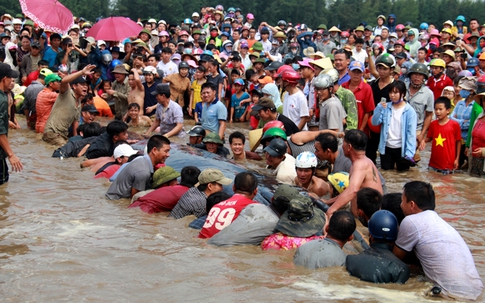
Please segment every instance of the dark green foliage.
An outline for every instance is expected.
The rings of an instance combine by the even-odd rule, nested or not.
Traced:
[[[371,25],[375,25],[377,16],[381,14],[387,16],[391,13],[396,14],[398,23],[412,22],[414,26],[419,26],[420,22],[435,23],[438,28],[442,28],[442,23],[448,19],[454,21],[457,15],[461,14],[467,17],[467,22],[471,18],[477,18],[481,24],[485,23],[484,0],[477,1],[471,0],[438,0],[434,1],[426,0],[269,0],[240,2],[228,0],[222,0],[218,2],[203,0],[166,0],[162,1],[146,0],[60,0],[66,7],[70,8],[75,16],[81,16],[93,21],[99,16],[121,15],[130,17],[134,20],[152,18],[165,20],[170,23],[181,23],[184,18],[189,18],[194,11],[199,12],[202,6],[214,6],[218,3],[222,4],[226,9],[230,6],[241,8],[244,14],[251,12],[256,16],[256,25],[263,21],[274,24],[279,20],[283,19],[294,24],[305,23],[311,28],[316,28],[319,24],[323,23],[329,27],[336,25],[342,29],[355,28],[360,22],[365,21]],[[6,12],[13,15],[20,12],[19,2],[15,0],[5,0],[0,2],[0,14]]]

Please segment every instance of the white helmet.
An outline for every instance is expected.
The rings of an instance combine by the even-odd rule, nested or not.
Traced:
[[[146,66],[143,70],[143,74],[150,74],[157,75],[157,69],[155,67],[151,66]]]
[[[296,168],[316,168],[318,163],[317,157],[316,157],[314,153],[308,151],[304,151],[297,156],[295,164]]]
[[[331,78],[330,75],[326,74],[320,74],[315,78],[314,83],[315,88],[321,89],[325,89],[331,87],[333,87],[334,83]]]
[[[333,82],[334,83],[338,82],[339,78],[339,74],[337,70],[334,68],[330,68],[332,69],[326,69],[321,72],[320,75],[322,74],[326,74],[330,76],[330,77]]]

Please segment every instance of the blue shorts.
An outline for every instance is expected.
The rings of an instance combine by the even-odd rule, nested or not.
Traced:
[[[441,173],[444,175],[453,174],[454,172],[454,170],[450,170],[444,169],[446,170],[438,169],[434,168],[430,166],[428,166],[428,170],[430,170]]]

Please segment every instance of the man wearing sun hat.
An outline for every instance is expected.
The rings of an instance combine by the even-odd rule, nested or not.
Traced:
[[[325,213],[313,204],[313,200],[306,196],[299,195],[290,199],[287,211],[281,216],[275,228],[278,233],[270,235],[262,243],[263,250],[274,249],[288,249],[295,248],[311,240],[315,239],[315,236],[321,236],[326,219],[325,218]]]
[[[233,181],[232,179],[226,178],[222,172],[217,169],[207,168],[202,171],[198,177],[198,183],[191,188],[180,198],[179,202],[175,205],[170,214],[171,217],[178,219],[191,215],[198,217],[204,216],[206,213],[206,200],[211,194],[222,191],[224,185],[230,185]]]
[[[123,65],[119,64],[113,69],[112,73],[115,79],[112,86],[112,89],[108,90],[107,89],[107,93],[114,102],[116,119],[121,120],[123,116],[127,113],[128,109],[128,95],[130,88],[128,81],[128,72]]]

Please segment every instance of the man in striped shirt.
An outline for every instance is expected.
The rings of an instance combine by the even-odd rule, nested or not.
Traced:
[[[194,215],[198,218],[202,216],[206,215],[206,203],[207,197],[213,193],[218,192],[223,190],[223,185],[228,185],[234,182],[230,179],[225,177],[220,170],[208,168],[202,171],[198,178],[199,182],[193,187],[188,190],[181,198],[170,214],[170,216],[179,219],[190,215]]]

